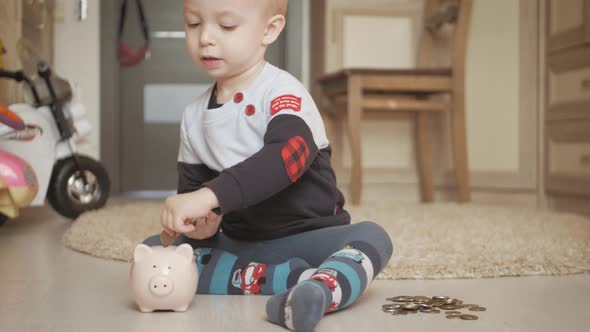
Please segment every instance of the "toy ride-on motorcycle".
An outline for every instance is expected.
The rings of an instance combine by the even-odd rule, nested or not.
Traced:
[[[92,158],[77,154],[76,143],[90,132],[90,126],[86,118],[82,104],[72,104],[72,90],[69,83],[53,74],[48,64],[40,61],[37,66],[38,79],[32,80],[21,71],[0,70],[0,78],[12,79],[17,82],[25,82],[29,89],[29,104],[18,104],[10,105],[6,114],[11,113],[7,118],[13,120],[0,122],[0,150],[16,156],[28,164],[27,173],[33,174],[38,182],[38,190],[30,205],[35,206],[44,205],[45,198],[61,216],[74,219],[83,212],[103,207],[108,199],[110,188],[108,173],[100,163]],[[0,225],[9,217],[0,211]],[[12,186],[4,178],[4,188]],[[2,164],[0,155],[0,168]],[[29,181],[33,178],[29,175]]]

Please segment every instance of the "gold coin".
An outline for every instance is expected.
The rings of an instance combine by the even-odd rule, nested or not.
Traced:
[[[436,309],[421,309],[420,312],[430,314],[435,314],[440,313],[440,310]]]
[[[461,317],[460,318],[464,320],[477,320],[478,318],[478,316],[474,315],[467,314],[463,314],[459,316]]]
[[[401,305],[402,304],[386,304],[381,307],[384,309],[400,309]]]
[[[433,296],[432,299],[442,299],[446,301],[446,300],[450,298],[447,296]]]
[[[456,300],[457,299],[453,299],[450,298],[446,299],[445,304],[450,305],[454,304]]]
[[[407,310],[416,310],[420,307],[416,304],[405,304],[400,307]]]
[[[175,241],[175,237],[170,235],[164,231],[162,231],[160,235],[160,240],[163,246],[168,246],[172,245]]]
[[[477,306],[473,306],[469,307],[469,310],[472,311],[486,311],[486,308],[485,307]]]
[[[425,296],[414,296],[413,298],[413,302],[416,303],[425,303],[430,300],[430,298]]]
[[[446,315],[446,318],[449,319],[455,319],[460,317],[462,315],[456,314],[449,314],[451,315]]]
[[[459,311],[449,311],[445,312],[445,314],[461,314],[461,312]]]
[[[397,302],[409,302],[413,299],[409,296],[397,296],[395,297],[387,298],[386,300]]]
[[[436,307],[440,307],[444,305],[445,305],[446,300],[444,299],[439,299],[435,300],[434,304],[431,304]]]
[[[394,310],[396,311],[392,311],[391,314],[394,315],[407,315],[407,311],[403,310]]]
[[[441,309],[446,310],[454,310],[459,309],[459,307],[455,305],[447,304],[440,306]]]

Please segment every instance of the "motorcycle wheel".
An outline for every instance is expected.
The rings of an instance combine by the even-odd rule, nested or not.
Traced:
[[[51,206],[61,215],[68,218],[73,219],[77,218],[81,213],[91,210],[99,209],[104,206],[108,198],[110,189],[110,182],[108,174],[102,165],[97,161],[91,158],[84,156],[78,156],[80,166],[87,179],[87,183],[85,186],[82,178],[82,174],[77,168],[73,158],[68,158],[58,161],[54,167],[47,194],[47,198]]]

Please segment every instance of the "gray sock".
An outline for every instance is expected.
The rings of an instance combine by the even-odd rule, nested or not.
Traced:
[[[266,308],[268,320],[274,323],[288,328],[294,331],[311,332],[323,316],[328,306],[332,302],[331,295],[331,291],[325,283],[314,280],[306,280],[284,292],[273,296],[267,302]]]

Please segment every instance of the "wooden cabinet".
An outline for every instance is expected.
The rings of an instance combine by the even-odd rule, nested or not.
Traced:
[[[552,195],[568,194],[579,195],[590,195],[590,118],[587,119],[551,121],[547,125],[548,140],[547,141],[547,192]]]
[[[54,32],[53,23],[53,14],[54,0],[2,0],[0,3],[0,36],[7,52],[4,56],[4,67],[11,70],[20,69],[24,66],[19,59],[17,51],[17,44],[20,39],[28,40],[28,44],[32,45],[41,58],[51,64],[53,63],[53,36]],[[0,102],[7,104],[11,104],[22,101],[22,92],[20,85],[8,80],[0,80]],[[36,69],[31,65],[24,69],[29,73]]]
[[[547,18],[548,26],[547,44],[549,52],[554,52],[566,48],[578,46],[590,43],[590,2],[587,0],[548,0],[547,8],[549,14]]]
[[[590,0],[571,0],[567,1],[547,0],[546,5],[547,10],[546,53],[547,65],[545,131],[545,150],[546,154],[545,171],[546,192],[551,200],[562,201],[566,197],[573,197],[577,200],[589,199],[586,203],[590,204]]]

